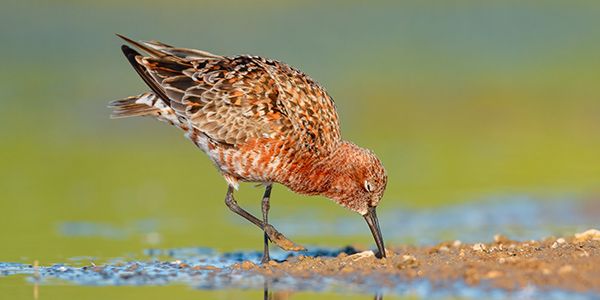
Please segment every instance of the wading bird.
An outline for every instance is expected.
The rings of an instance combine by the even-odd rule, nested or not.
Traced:
[[[122,51],[133,68],[148,86],[151,91],[110,103],[113,118],[140,116],[150,116],[180,128],[191,141],[209,157],[229,185],[224,202],[234,212],[262,229],[264,233],[263,263],[269,260],[269,240],[285,250],[303,250],[304,248],[290,241],[268,223],[269,202],[273,183],[279,183],[300,194],[322,195],[363,216],[372,232],[379,251],[378,257],[385,257],[385,248],[376,213],[376,208],[386,188],[387,176],[383,165],[373,152],[341,139],[338,117],[333,100],[320,85],[306,75],[284,63],[255,56],[242,55],[233,57],[221,56],[198,50],[173,47],[156,41],[138,42],[120,35],[123,40],[146,54],[143,55],[126,45],[122,45]],[[253,182],[265,184],[265,190],[262,200],[262,220],[249,213],[238,205],[233,195],[240,182]]]

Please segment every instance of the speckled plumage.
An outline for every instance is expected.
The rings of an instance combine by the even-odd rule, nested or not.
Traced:
[[[373,153],[341,139],[338,117],[333,100],[319,84],[306,75],[284,63],[255,56],[243,55],[231,57],[221,56],[198,50],[177,48],[158,42],[138,42],[122,37],[135,47],[147,53],[147,57],[126,46],[122,49],[138,73],[151,88],[151,92],[111,102],[114,109],[112,117],[152,116],[181,128],[192,141],[209,156],[230,185],[237,189],[239,182],[281,183],[295,192],[312,195],[323,195],[348,208],[364,215],[370,207],[376,207],[386,187],[387,177],[381,163]]]

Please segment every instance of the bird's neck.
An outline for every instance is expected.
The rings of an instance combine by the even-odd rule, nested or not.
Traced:
[[[332,189],[336,179],[344,172],[345,172],[354,156],[352,155],[358,146],[343,140],[337,148],[327,155],[317,157],[313,156],[301,157],[289,167],[291,168],[284,173],[289,174],[280,182],[295,192],[303,194],[314,195],[322,195],[328,197]]]

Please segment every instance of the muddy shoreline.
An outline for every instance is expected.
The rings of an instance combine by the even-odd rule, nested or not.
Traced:
[[[600,231],[590,230],[578,234],[560,238],[552,237],[536,241],[515,241],[497,234],[489,243],[462,243],[458,241],[451,241],[432,246],[393,246],[388,248],[388,258],[376,259],[372,251],[354,247],[339,249],[313,249],[300,253],[273,252],[275,260],[263,265],[257,264],[261,256],[260,252],[217,253],[203,248],[186,248],[149,251],[147,260],[116,259],[106,264],[96,264],[88,261],[78,265],[65,264],[43,265],[0,262],[0,277],[18,275],[25,275],[26,280],[33,284],[52,285],[62,281],[78,285],[95,286],[113,286],[130,285],[139,286],[186,285],[193,288],[214,290],[227,289],[262,289],[269,285],[272,291],[329,290],[345,293],[415,295],[426,298],[435,295],[470,298],[474,295],[486,296],[502,292],[508,295],[525,292],[529,296],[544,298],[558,293],[557,299],[576,297],[585,299],[600,296]]]
[[[494,241],[487,243],[464,244],[459,241],[446,242],[430,247],[402,246],[389,248],[387,259],[375,259],[372,251],[364,251],[353,254],[341,253],[336,257],[314,257],[299,255],[280,262],[273,261],[266,265],[259,265],[246,261],[232,266],[233,272],[256,273],[272,279],[291,277],[304,280],[329,278],[352,283],[363,283],[367,278],[382,288],[392,288],[399,282],[407,282],[425,279],[440,288],[460,280],[470,286],[483,286],[505,290],[510,292],[532,286],[542,289],[558,289],[566,291],[600,293],[600,231],[590,230],[573,236],[561,238],[548,238],[538,241],[514,241],[500,235],[494,236]]]

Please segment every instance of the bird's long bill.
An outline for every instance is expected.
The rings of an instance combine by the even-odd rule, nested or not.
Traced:
[[[367,213],[363,215],[371,231],[377,245],[379,252],[379,258],[385,258],[386,254],[383,239],[378,220],[376,213],[376,207],[370,207]]]

